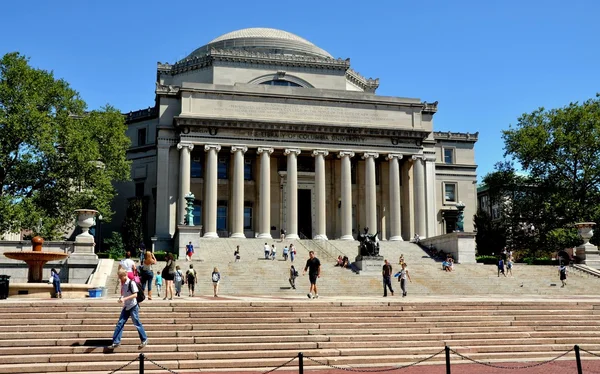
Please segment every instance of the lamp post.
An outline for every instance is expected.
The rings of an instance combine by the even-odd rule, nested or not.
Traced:
[[[102,251],[102,238],[103,240],[102,233],[102,225],[103,217],[101,214],[97,217],[96,228],[96,235],[97,253],[103,252]]]

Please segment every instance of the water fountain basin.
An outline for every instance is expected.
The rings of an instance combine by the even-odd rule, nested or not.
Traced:
[[[43,268],[46,262],[60,260],[68,257],[69,253],[50,251],[42,251],[43,238],[37,236],[32,239],[33,249],[32,251],[23,251],[3,252],[4,256],[8,258],[23,261],[28,264],[29,268],[28,275],[28,283],[39,283],[43,282]]]

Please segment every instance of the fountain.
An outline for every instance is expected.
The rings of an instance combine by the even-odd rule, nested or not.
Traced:
[[[33,246],[32,251],[23,251],[5,252],[4,254],[7,258],[24,261],[29,265],[28,278],[28,283],[42,283],[44,265],[48,262],[63,259],[69,256],[67,253],[62,252],[42,251],[42,246],[44,241],[42,237],[36,235],[31,241]]]

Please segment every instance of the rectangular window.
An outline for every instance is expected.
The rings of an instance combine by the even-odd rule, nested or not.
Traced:
[[[226,231],[227,229],[227,206],[225,201],[220,201],[218,202],[217,211],[217,230],[220,231]]]
[[[191,177],[194,178],[202,178],[203,176],[203,170],[202,161],[201,157],[197,156],[193,156],[191,162]]]
[[[195,226],[199,226],[202,225],[202,209],[200,204],[194,204],[193,208],[193,215],[194,217],[193,222]]]
[[[228,159],[224,157],[218,159],[218,179],[228,179]]]
[[[244,209],[244,230],[252,230],[252,217],[253,209],[250,202],[250,205],[249,206],[246,202]]]
[[[144,182],[140,182],[135,184],[135,196],[136,198],[140,198],[144,196]]]
[[[146,128],[141,128],[137,130],[138,140],[137,145],[140,146],[146,145],[146,137],[147,133]]]
[[[445,203],[455,203],[457,202],[457,198],[456,193],[457,187],[456,183],[444,183],[444,199]]]
[[[454,149],[452,148],[445,148],[443,149],[444,159],[444,163],[447,164],[454,164]]]
[[[251,159],[245,159],[244,162],[244,180],[250,181],[253,180],[253,164]]]

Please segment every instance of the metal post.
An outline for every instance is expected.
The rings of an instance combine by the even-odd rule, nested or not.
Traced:
[[[582,374],[582,368],[580,356],[580,349],[578,345],[574,345],[575,357],[576,355],[577,372],[578,374]]]
[[[303,374],[303,354],[304,353],[300,352],[298,354],[299,365],[299,374]]]
[[[451,374],[450,359],[450,348],[447,346],[445,346],[445,352],[446,370],[446,374]]]
[[[145,357],[143,353],[140,353],[139,358],[139,374],[144,374],[144,363]]]

